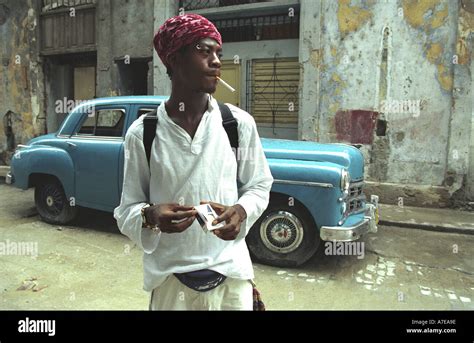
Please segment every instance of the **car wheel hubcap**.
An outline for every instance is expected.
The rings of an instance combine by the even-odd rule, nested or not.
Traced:
[[[303,239],[303,235],[304,233],[302,223],[296,216],[289,212],[285,211],[279,211],[270,214],[263,220],[260,229],[260,236],[265,246],[271,251],[279,253],[289,253],[297,249],[300,245]]]
[[[54,203],[54,200],[52,196],[47,196],[46,201],[47,205],[50,207],[52,207]]]
[[[46,206],[42,207],[51,215],[56,216],[60,214],[63,208],[64,204],[62,194],[55,186],[51,185],[47,185],[43,188],[42,197]]]

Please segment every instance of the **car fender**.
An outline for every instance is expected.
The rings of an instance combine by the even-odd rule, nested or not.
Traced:
[[[12,169],[14,173],[17,187],[24,189],[31,187],[31,175],[36,174],[45,174],[55,176],[62,184],[67,198],[74,197],[74,167],[73,162],[70,156],[66,151],[62,149],[44,145],[33,145],[28,148],[20,150],[15,153],[15,157],[12,161]]]
[[[342,167],[336,164],[328,162],[320,162],[293,160],[272,159],[267,159],[274,179],[271,191],[285,195],[289,197],[288,201],[291,202],[292,198],[298,200],[310,213],[318,228],[322,225],[335,225],[341,216],[338,200],[342,193],[340,186],[341,173]]]

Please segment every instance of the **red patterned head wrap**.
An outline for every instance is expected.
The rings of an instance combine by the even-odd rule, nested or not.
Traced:
[[[169,18],[159,29],[156,33],[153,41],[156,52],[166,67],[168,67],[168,57],[169,57],[183,47],[204,38],[211,38],[217,41],[219,45],[222,45],[222,41],[221,36],[216,27],[208,19],[196,14],[186,14]]]

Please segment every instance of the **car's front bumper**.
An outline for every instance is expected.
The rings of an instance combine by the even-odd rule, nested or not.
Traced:
[[[13,184],[14,180],[14,178],[11,172],[8,172],[5,179],[6,184],[10,184],[9,185]]]
[[[377,232],[378,216],[378,204],[368,203],[370,204],[366,204],[366,210],[364,215],[364,219],[355,225],[351,226],[322,226],[320,230],[320,236],[322,240],[327,241],[353,241],[358,239],[362,236],[368,233],[373,233]]]

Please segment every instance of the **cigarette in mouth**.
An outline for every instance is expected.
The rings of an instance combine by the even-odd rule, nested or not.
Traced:
[[[222,79],[220,77],[216,76],[217,80],[221,82],[224,86],[232,92],[235,92],[235,89],[232,87]]]

